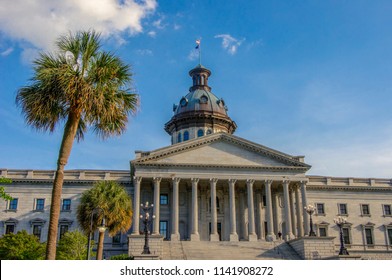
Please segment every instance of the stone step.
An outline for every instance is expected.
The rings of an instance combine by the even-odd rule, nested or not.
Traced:
[[[216,242],[203,241],[193,242],[188,241],[172,242],[164,242],[163,249],[163,255],[162,259],[170,260],[177,259],[204,260],[246,260],[269,259],[300,259],[299,255],[286,243],[282,241],[268,242],[264,241],[250,242],[245,241],[233,242],[224,242],[226,241]]]

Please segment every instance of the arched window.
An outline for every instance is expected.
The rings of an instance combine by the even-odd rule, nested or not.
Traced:
[[[207,130],[207,135],[212,133],[212,130],[210,129]]]
[[[197,133],[197,136],[200,137],[204,136],[204,131],[201,129],[199,129]]]
[[[190,140],[189,139],[189,133],[190,132],[186,131],[184,133],[184,141]]]
[[[181,132],[179,132],[177,137],[177,141],[179,144],[182,140]]]

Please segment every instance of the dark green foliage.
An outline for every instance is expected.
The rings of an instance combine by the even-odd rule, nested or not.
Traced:
[[[0,260],[39,260],[44,259],[46,246],[44,243],[40,243],[37,237],[29,234],[24,230],[15,234],[13,233],[3,235],[0,239]]]
[[[79,231],[74,231],[65,233],[58,243],[56,259],[61,260],[85,260],[87,257],[87,243],[88,239],[86,235]],[[93,246],[93,242],[92,240],[91,249]]]
[[[110,257],[110,260],[133,260],[134,258],[133,256],[129,256],[126,254],[120,254],[122,255],[117,255]]]

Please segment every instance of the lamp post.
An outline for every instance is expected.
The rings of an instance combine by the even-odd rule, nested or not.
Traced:
[[[140,218],[144,224],[144,229],[145,241],[144,248],[142,254],[151,254],[149,248],[149,236],[150,232],[149,229],[151,225],[152,221],[155,217],[154,215],[151,216],[150,214],[154,205],[152,204],[150,205],[148,201],[144,204],[146,205],[141,204],[141,208],[144,214],[140,215]]]
[[[316,236],[315,232],[313,231],[313,227],[312,216],[315,211],[315,207],[313,205],[309,204],[309,205],[304,207],[305,211],[310,215],[310,229],[309,236]]]
[[[339,227],[340,237],[340,246],[339,255],[349,255],[349,254],[346,247],[344,246],[343,229],[342,229],[344,224],[347,222],[346,218],[339,216],[338,217],[334,219],[334,223]]]
[[[91,236],[93,232],[93,222],[94,214],[99,214],[100,212],[104,215],[104,210],[102,208],[98,207],[97,207],[93,209],[91,213],[90,225],[90,229],[88,237],[87,252],[87,260],[91,259],[90,258],[91,242]],[[104,216],[103,217],[101,223],[101,224],[98,228],[100,233],[101,232],[105,232],[106,229],[105,224],[105,220]],[[95,232],[95,229],[94,230]]]

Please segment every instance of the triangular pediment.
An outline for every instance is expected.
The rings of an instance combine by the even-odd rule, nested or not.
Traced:
[[[138,158],[131,162],[137,165],[158,165],[162,166],[166,165],[171,166],[203,166],[226,167],[257,168],[277,168],[281,169],[292,168],[301,169],[305,171],[311,167],[301,161],[297,158],[232,135],[224,133],[219,133],[206,136],[177,144],[150,152],[145,152]]]

